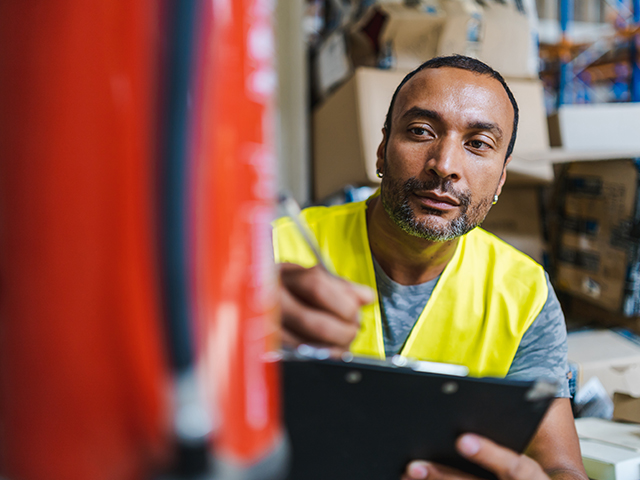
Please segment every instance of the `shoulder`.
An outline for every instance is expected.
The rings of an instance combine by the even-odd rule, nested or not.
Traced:
[[[320,206],[308,207],[302,211],[302,215],[309,226],[314,230],[319,227],[329,224],[334,224],[342,221],[349,220],[362,213],[366,210],[366,202],[362,201],[326,207],[327,206]],[[279,230],[285,230],[293,226],[292,220],[288,217],[282,217],[273,222],[274,229]]]
[[[543,267],[529,256],[504,241],[496,236],[478,227],[465,235],[465,254],[471,254],[480,255],[485,259],[493,264],[497,268],[518,271],[535,273],[538,280],[546,283],[545,275]]]
[[[567,376],[568,367],[567,356],[566,326],[563,313],[554,291],[547,279],[549,294],[543,309],[523,336],[507,376],[507,378],[528,380],[545,377],[558,380],[560,388],[556,396],[569,397],[569,390]]]
[[[538,263],[529,256],[524,253],[493,234],[479,227],[477,227],[466,235],[468,241],[474,243],[476,246],[487,249],[495,254],[505,255],[512,261],[521,262],[542,268]]]
[[[302,211],[302,215],[314,241],[323,252],[331,258],[334,251],[344,252],[350,248],[360,251],[365,249],[361,245],[366,242],[366,202],[356,202],[335,206],[327,207],[321,206],[308,208]],[[291,218],[283,217],[273,222],[273,245],[276,261],[296,263],[305,266],[311,266],[316,262],[313,254],[299,229]]]
[[[478,227],[465,235],[463,257],[463,261],[469,265],[477,272],[484,272],[486,276],[485,282],[492,285],[505,287],[503,289],[519,296],[529,297],[533,295],[546,301],[548,290],[546,276],[543,267],[530,257],[492,234]]]
[[[546,273],[545,278],[549,293],[546,301],[540,313],[527,332],[520,345],[527,347],[530,344],[535,344],[539,348],[544,345],[548,348],[553,348],[566,342],[566,325],[563,312],[554,290]],[[545,338],[544,342],[539,341],[540,338]]]

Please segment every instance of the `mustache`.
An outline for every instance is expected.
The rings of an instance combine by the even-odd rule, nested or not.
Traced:
[[[406,195],[419,191],[432,191],[441,193],[445,193],[455,198],[460,202],[461,206],[469,206],[471,199],[470,193],[462,192],[455,189],[449,179],[445,179],[436,176],[425,181],[421,181],[414,177],[409,178],[403,185],[403,190]]]

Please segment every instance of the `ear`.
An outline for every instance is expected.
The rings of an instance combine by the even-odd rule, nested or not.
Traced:
[[[509,156],[505,162],[503,168],[503,169],[496,193],[496,195],[500,195],[502,190],[502,188],[506,180],[507,174],[506,169],[507,165],[511,162],[513,156]]]
[[[377,155],[376,168],[383,172],[385,151],[387,139],[386,136],[386,130],[383,128],[382,130],[383,138],[377,149]]]

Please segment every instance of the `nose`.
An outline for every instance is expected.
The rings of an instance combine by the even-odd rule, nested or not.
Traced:
[[[457,180],[461,178],[461,165],[462,167],[461,157],[464,153],[463,150],[454,139],[448,136],[442,136],[428,153],[428,158],[425,166],[425,170],[444,179]]]

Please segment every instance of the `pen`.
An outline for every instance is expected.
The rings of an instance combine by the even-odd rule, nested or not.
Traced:
[[[330,259],[324,257],[321,253],[320,248],[314,235],[303,216],[300,207],[294,198],[290,195],[282,192],[279,196],[278,203],[282,211],[286,216],[290,217],[296,226],[305,242],[310,249],[316,259],[317,263],[326,271],[332,275],[337,276],[337,274]]]

